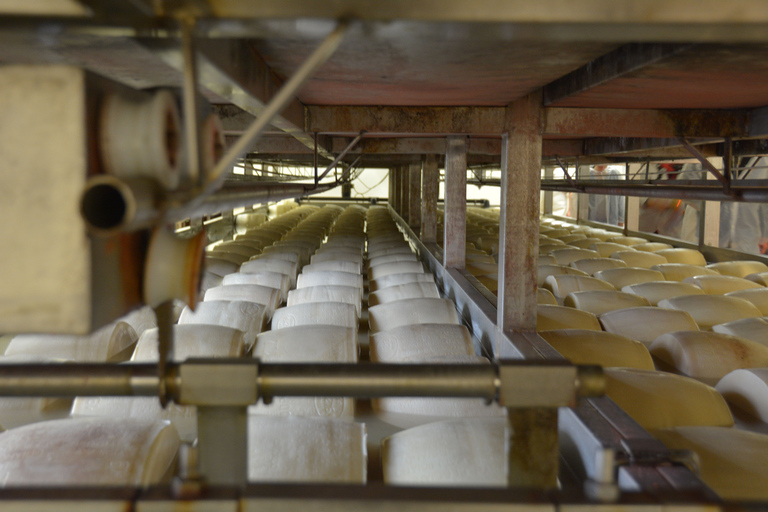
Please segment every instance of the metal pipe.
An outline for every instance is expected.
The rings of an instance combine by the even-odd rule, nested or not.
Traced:
[[[198,105],[199,101],[197,64],[194,34],[195,22],[194,18],[183,19],[181,25],[182,31],[183,79],[182,98],[184,117],[184,131],[186,142],[188,173],[195,181],[196,185],[201,185],[206,181],[206,177],[203,173],[208,170],[202,168],[201,143],[198,114],[199,110]]]
[[[157,364],[132,364],[128,365],[69,363],[31,363],[31,364],[0,365],[0,396],[30,397],[113,396],[157,396],[160,380],[157,374]]]
[[[220,160],[211,172],[211,182],[204,188],[204,193],[209,193],[219,187],[228,170],[254,143],[276,115],[280,114],[283,110],[294,98],[295,94],[319,67],[331,57],[340,44],[349,27],[349,22],[340,22],[334,31],[329,34],[326,38],[281,88],[253,123]]]
[[[401,365],[379,364],[261,364],[259,368],[258,383],[259,394],[268,400],[276,396],[328,396],[366,398],[419,396],[432,397],[442,397],[483,398],[489,402],[496,399],[498,383],[496,367],[491,365],[431,365],[415,364]]]
[[[152,180],[145,178],[139,178],[126,180],[107,174],[101,174],[93,177],[87,181],[80,203],[81,214],[91,232],[97,234],[109,235],[122,231],[130,231],[148,227],[154,224],[160,216],[157,207],[158,192],[157,186]]]
[[[328,166],[320,176],[316,178],[316,183],[323,179],[357,144],[363,137],[365,132],[363,129],[342,151]]]
[[[692,185],[653,185],[649,184],[633,185],[621,185],[611,180],[606,180],[602,183],[586,183],[582,181],[576,182],[576,187],[568,184],[542,180],[541,189],[547,191],[574,192],[579,193],[617,195],[643,197],[716,201],[730,201],[763,203],[768,201],[768,187],[731,187],[730,194],[724,193],[722,186]]]

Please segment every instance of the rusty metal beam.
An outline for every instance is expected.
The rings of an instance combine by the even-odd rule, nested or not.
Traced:
[[[745,110],[686,110],[563,108],[551,107],[543,110],[543,136],[594,137],[632,137],[655,138],[691,137],[699,138],[746,137],[749,133],[749,112]],[[507,122],[507,109],[502,107],[406,107],[370,106],[309,106],[306,110],[306,131],[343,135],[354,135],[364,130],[372,137],[413,134],[418,135],[464,134],[474,136],[486,136],[499,135],[505,131]]]
[[[595,87],[687,50],[693,46],[688,44],[661,44],[631,43],[622,46],[611,52],[560,78],[543,88],[543,105],[548,106]]]
[[[583,155],[614,155],[642,153],[647,154],[657,151],[683,148],[683,145],[678,138],[657,138],[618,137],[614,138],[596,138],[584,140],[583,146]],[[698,146],[722,141],[719,139],[694,139],[688,140],[692,144]],[[707,146],[703,152],[712,152],[709,156],[718,156],[713,152],[713,146]],[[677,152],[685,157],[686,151]]]

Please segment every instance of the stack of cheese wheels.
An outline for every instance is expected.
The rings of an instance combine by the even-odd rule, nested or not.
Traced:
[[[30,362],[48,362],[53,363],[76,362],[118,362],[128,360],[136,345],[137,337],[135,329],[125,322],[119,321],[102,328],[87,336],[39,334],[15,335],[10,341],[5,351],[5,355],[0,358],[0,364],[16,364]],[[72,398],[26,397],[2,397],[0,401],[0,426],[4,429],[9,429],[30,423],[64,417],[68,415],[73,402]]]
[[[574,291],[559,301],[566,306],[596,314],[605,332],[569,329],[551,332],[554,306],[539,307],[539,333],[560,353],[577,364],[603,364],[608,376],[608,396],[672,449],[695,450],[700,458],[702,479],[726,499],[768,499],[768,473],[753,464],[754,458],[768,449],[768,436],[743,429],[756,428],[763,432],[768,418],[768,326],[765,316],[768,312],[768,266],[758,260],[708,263],[700,251],[620,237],[588,245],[582,239],[557,232],[557,239],[576,249],[589,248],[603,257],[572,261],[570,266],[612,285],[622,292],[600,291]],[[574,232],[565,222],[542,219],[542,234],[564,229]],[[540,265],[546,275],[540,281],[574,279]],[[609,348],[604,336],[615,336],[624,341]],[[551,252],[568,250],[547,239]],[[631,295],[646,304],[632,304]],[[735,427],[732,412],[740,419]],[[598,238],[585,230],[587,236]]]
[[[356,363],[359,351],[357,337],[359,319],[362,312],[365,211],[361,206],[351,206],[344,209],[337,207],[322,209],[299,225],[302,230],[290,232],[284,239],[291,241],[312,241],[311,252],[301,255],[296,287],[287,293],[287,305],[276,310],[271,323],[271,329],[258,334],[253,356],[265,362]],[[249,481],[276,481],[362,483],[366,481],[367,462],[365,425],[354,422],[355,402],[350,398],[319,397],[278,398],[249,407],[249,450],[248,455]]]
[[[4,474],[2,486],[75,486],[94,485],[119,487],[134,486],[147,486],[170,481],[175,465],[176,456],[179,446],[179,437],[174,427],[166,421],[131,418],[110,418],[102,417],[53,420],[29,425],[10,430],[0,435],[0,471]]]

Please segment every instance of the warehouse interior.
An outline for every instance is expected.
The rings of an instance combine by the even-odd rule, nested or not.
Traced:
[[[506,510],[763,510],[768,498],[768,293],[768,9],[763,0],[377,0],[11,0],[0,6],[0,211],[4,217],[0,297],[0,507],[10,510]]]

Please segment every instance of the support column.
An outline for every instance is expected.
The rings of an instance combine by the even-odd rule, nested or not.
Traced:
[[[705,246],[720,247],[720,221],[721,203],[717,201],[705,201],[703,212],[699,213],[700,224],[699,225],[699,247]]]
[[[497,321],[497,329],[506,334],[516,331],[536,331],[536,305],[537,275],[541,157],[542,148],[541,125],[541,98],[539,93],[530,95],[510,105],[511,130],[502,135],[501,175],[501,203],[500,222]]]
[[[402,196],[401,195],[401,191],[400,166],[391,169],[391,174],[393,182],[393,198],[394,198],[392,207],[398,214],[400,213]]]
[[[466,183],[467,161],[467,136],[447,136],[446,141],[444,235],[443,265],[447,268],[465,268],[466,237]]]
[[[628,196],[625,211],[625,232],[632,231],[639,231],[640,197]]]
[[[394,191],[394,187],[395,181],[393,169],[389,167],[388,174],[388,204],[394,208],[394,200],[395,196]]]
[[[439,190],[439,173],[437,155],[427,155],[424,160],[422,174],[422,192],[421,215],[421,238],[424,243],[436,243],[436,215]]]
[[[409,214],[407,220],[409,225],[415,233],[419,233],[421,222],[421,208],[420,204],[422,199],[421,180],[422,166],[421,162],[408,165],[409,196]]]
[[[543,214],[552,214],[553,210],[553,191],[544,191],[543,198],[544,203],[543,208]],[[550,166],[544,167],[544,179],[554,179],[554,167]]]
[[[410,197],[409,190],[408,167],[407,165],[400,167],[399,178],[401,195],[400,204],[400,216],[407,222],[409,217]]]

